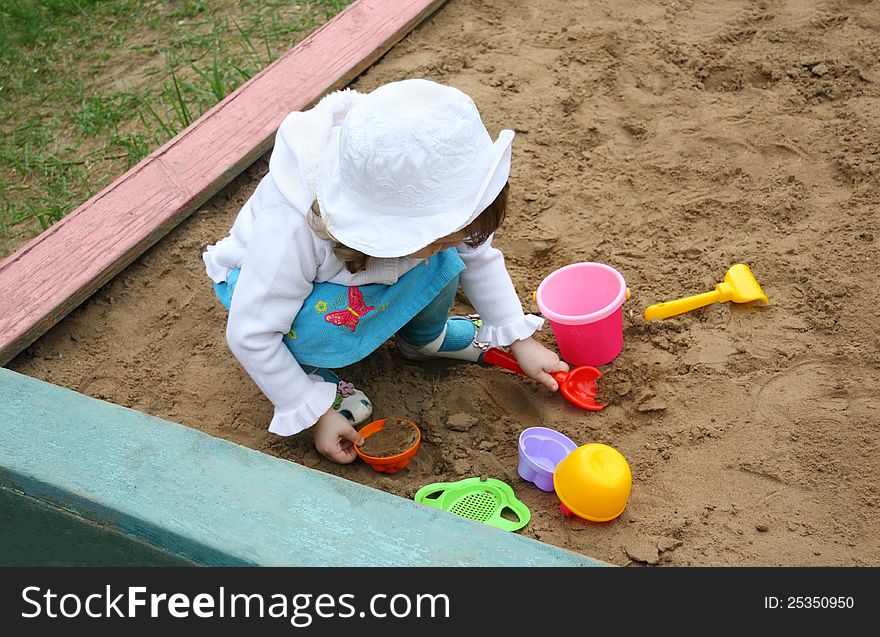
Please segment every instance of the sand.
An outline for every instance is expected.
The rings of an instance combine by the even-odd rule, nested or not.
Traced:
[[[392,342],[341,373],[374,399],[376,417],[400,416],[420,424],[424,440],[408,468],[392,476],[379,475],[363,462],[337,466],[316,454],[308,432],[286,439],[266,432],[272,408],[229,352],[224,339],[225,312],[211,292],[199,258],[204,246],[222,237],[267,167],[265,157],[10,364],[11,369],[198,429],[291,461],[410,498],[424,484],[483,475],[506,481],[533,513],[522,534],[617,565],[874,566],[880,564],[878,425],[880,360],[877,229],[880,189],[880,9],[870,0],[671,1],[451,0],[352,85],[366,92],[387,81],[419,76],[451,84],[473,95],[491,132],[515,128],[511,215],[496,236],[526,311],[537,311],[531,295],[546,274],[569,263],[598,260],[620,270],[633,294],[624,307],[624,351],[602,370],[601,388],[610,405],[599,413],[584,412],[529,380],[500,369],[446,361],[404,362]],[[554,494],[541,491],[517,476],[517,436],[534,424],[555,428],[579,443],[602,442],[620,451],[630,463],[634,486],[625,512],[613,522],[595,523],[563,517]],[[647,325],[641,313],[650,304],[712,289],[730,265],[748,263],[772,305],[724,303]],[[555,348],[549,326],[537,337]],[[468,312],[467,300],[460,296],[455,310]]]

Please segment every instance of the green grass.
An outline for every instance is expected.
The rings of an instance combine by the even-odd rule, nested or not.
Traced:
[[[199,116],[321,24],[346,7],[352,0],[180,0],[152,1],[130,0],[1,0],[0,5],[0,257],[5,256],[30,237],[52,225],[195,120]]]

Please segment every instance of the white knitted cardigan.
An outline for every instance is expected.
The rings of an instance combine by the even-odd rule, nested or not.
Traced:
[[[208,276],[215,282],[223,282],[233,268],[241,268],[229,313],[226,334],[230,349],[275,408],[268,430],[279,435],[293,435],[313,425],[331,406],[336,396],[336,386],[306,374],[282,341],[315,282],[329,281],[350,287],[373,283],[392,284],[422,260],[409,258],[370,259],[366,270],[351,274],[333,252],[333,243],[315,236],[305,219],[315,196],[315,177],[320,158],[334,131],[361,94],[349,89],[329,94],[310,110],[290,113],[279,127],[267,174],[237,216],[228,236],[207,248],[203,255]],[[457,249],[466,266],[460,277],[460,286],[484,322],[477,338],[499,347],[530,336],[544,323],[539,316],[525,315],[499,250],[491,246],[491,239],[474,250],[463,245]]]

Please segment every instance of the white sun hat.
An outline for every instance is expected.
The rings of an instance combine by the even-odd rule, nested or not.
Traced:
[[[318,171],[316,189],[318,204],[327,229],[334,238],[344,245],[375,257],[401,257],[415,252],[436,240],[464,228],[492,203],[507,182],[510,170],[513,130],[502,130],[494,144],[482,121],[473,100],[460,90],[423,79],[409,79],[384,85],[365,95],[351,108],[341,126],[336,129]]]

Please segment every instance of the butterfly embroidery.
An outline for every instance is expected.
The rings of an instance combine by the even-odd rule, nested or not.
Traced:
[[[345,310],[331,312],[325,315],[325,321],[340,326],[344,325],[350,328],[351,332],[354,332],[361,317],[365,316],[368,312],[374,309],[374,306],[366,306],[363,300],[362,294],[358,287],[348,287],[349,307]]]

